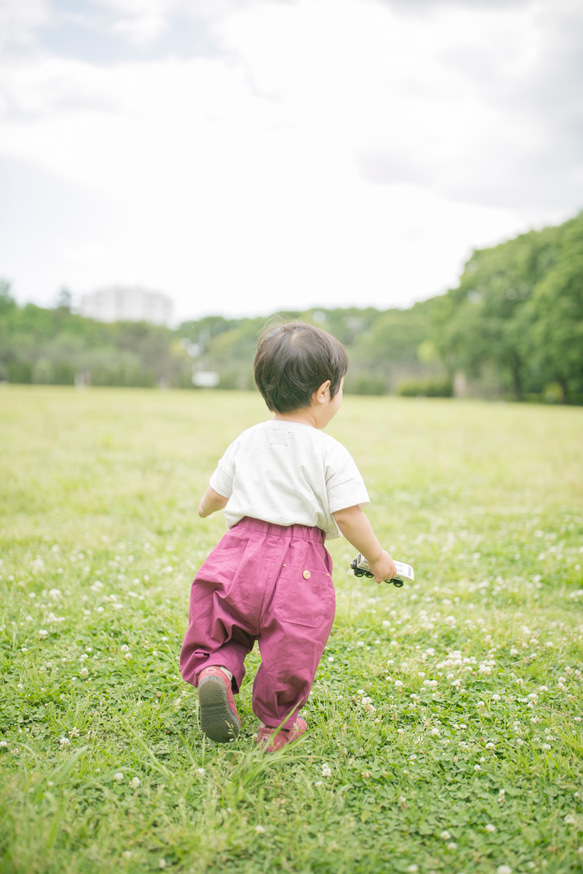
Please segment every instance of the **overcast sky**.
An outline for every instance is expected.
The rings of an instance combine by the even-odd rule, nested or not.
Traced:
[[[405,307],[454,286],[472,249],[492,245],[526,230],[567,220],[583,208],[583,3],[579,0],[197,0],[0,0],[0,277],[8,279],[18,300],[52,305],[62,285],[75,296],[109,285],[138,285],[171,295],[178,319],[212,313],[262,315],[283,308],[351,306]]]

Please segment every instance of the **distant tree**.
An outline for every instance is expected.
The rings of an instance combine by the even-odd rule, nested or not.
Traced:
[[[427,339],[431,331],[434,303],[426,300],[407,309],[391,309],[376,315],[368,330],[355,338],[354,347],[355,360],[370,360],[378,364],[385,363],[414,364],[419,363],[419,348]]]
[[[499,374],[502,383],[509,382],[516,400],[522,400],[526,389],[536,387],[535,352],[535,325],[539,312],[532,305],[536,287],[561,260],[561,227],[525,234],[492,248],[476,251],[466,265],[458,287],[449,291],[436,307],[436,342],[442,357],[450,372],[461,368],[471,376],[479,376],[485,365],[490,365]]]
[[[583,212],[562,227],[558,260],[536,287],[531,306],[531,317],[534,324],[535,359],[540,368],[545,383],[558,383],[561,387],[564,399],[569,400],[583,395]]]
[[[67,312],[71,312],[72,300],[72,294],[66,287],[62,287],[59,291],[57,296],[56,305],[56,309]]]

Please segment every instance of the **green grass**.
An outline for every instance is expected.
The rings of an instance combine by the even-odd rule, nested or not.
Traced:
[[[353,551],[344,541],[331,541],[338,598],[337,617],[307,709],[310,732],[298,745],[268,758],[256,753],[250,687],[258,657],[254,652],[239,700],[243,731],[237,743],[222,748],[204,740],[197,723],[196,692],[182,682],[177,668],[192,575],[225,528],[222,514],[200,521],[195,506],[219,455],[241,429],[268,416],[258,395],[241,394],[7,387],[0,390],[0,511],[2,518],[0,581],[0,871],[43,872],[324,872],[571,872],[583,870],[582,670],[583,608],[583,409],[349,397],[328,430],[350,448],[367,480],[373,502],[368,513],[380,537],[396,558],[413,563],[418,581],[400,590],[357,579],[348,570]]]

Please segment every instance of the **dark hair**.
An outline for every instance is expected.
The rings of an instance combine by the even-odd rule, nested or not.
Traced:
[[[330,397],[334,397],[339,389],[348,367],[348,357],[342,344],[334,337],[317,327],[300,322],[267,327],[259,341],[254,363],[255,382],[269,409],[274,412],[285,413],[310,406],[313,394],[325,381],[330,380]]]

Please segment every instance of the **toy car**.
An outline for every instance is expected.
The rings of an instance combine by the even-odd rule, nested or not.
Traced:
[[[395,587],[402,587],[405,582],[414,582],[414,571],[411,565],[397,561],[394,562],[397,568],[397,576],[384,581],[388,583],[392,583]],[[365,576],[370,578],[374,577],[365,558],[359,553],[355,559],[351,563],[351,568],[354,572],[355,576],[360,577]]]

